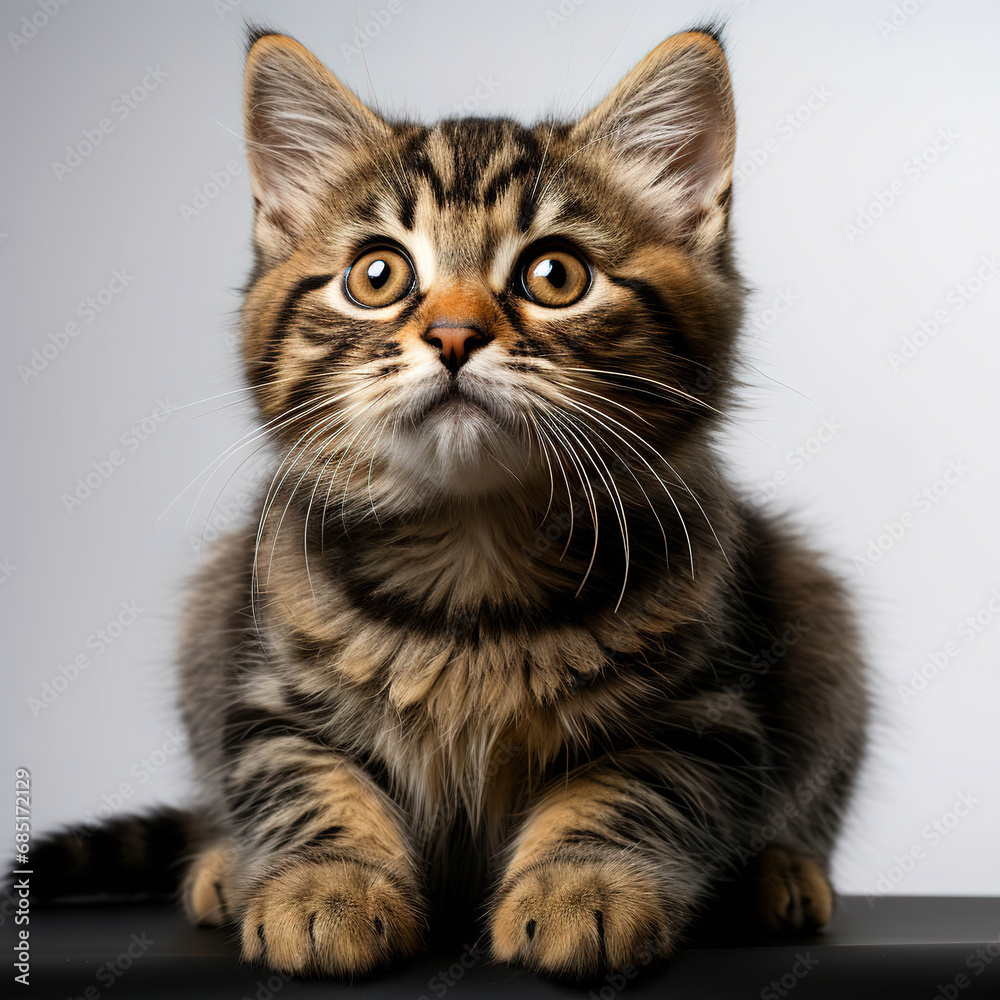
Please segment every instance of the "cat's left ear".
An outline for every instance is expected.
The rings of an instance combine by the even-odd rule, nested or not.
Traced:
[[[613,171],[653,213],[668,234],[697,246],[712,246],[725,227],[735,147],[735,117],[732,91],[725,54],[717,39],[709,32],[693,31],[671,36],[654,49],[620,82],[610,95],[576,124],[570,134],[584,150],[593,147],[593,155],[614,157]]]

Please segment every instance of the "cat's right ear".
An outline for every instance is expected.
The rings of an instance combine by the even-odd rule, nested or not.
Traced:
[[[256,203],[255,240],[266,261],[275,262],[288,256],[306,231],[321,206],[365,148],[373,148],[388,137],[390,127],[363,104],[309,51],[289,36],[251,31],[245,72],[244,95],[244,123],[251,189]]]

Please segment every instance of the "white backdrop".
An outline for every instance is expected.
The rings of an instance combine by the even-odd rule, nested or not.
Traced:
[[[3,771],[31,769],[35,829],[157,802],[183,802],[189,780],[173,707],[171,654],[182,578],[196,565],[201,537],[211,538],[241,506],[239,452],[199,494],[198,474],[251,426],[237,394],[200,402],[239,386],[232,324],[249,263],[250,197],[238,140],[244,18],[295,34],[365,98],[426,119],[461,111],[532,118],[551,110],[580,113],[660,39],[715,14],[726,14],[740,130],[735,218],[739,261],[755,291],[745,340],[748,390],[726,445],[750,500],[796,510],[856,589],[870,639],[877,709],[872,755],[835,864],[840,891],[951,894],[1000,893],[998,758],[1000,543],[997,536],[1000,199],[997,192],[1000,7],[989,0],[847,0],[836,5],[750,0],[712,7],[693,2],[396,0],[308,2],[182,0],[154,6],[118,0],[5,2],[0,17],[3,159],[0,260],[5,299],[2,375],[6,456],[0,570],[8,722]]]

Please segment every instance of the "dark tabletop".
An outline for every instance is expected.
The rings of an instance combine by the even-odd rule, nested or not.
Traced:
[[[855,1000],[872,996],[891,1000],[1000,1000],[1000,899],[988,897],[889,897],[869,901],[862,897],[844,897],[831,926],[821,935],[724,947],[691,947],[672,960],[626,975],[603,976],[585,985],[555,983],[491,963],[475,950],[425,956],[357,986],[327,981],[289,980],[267,970],[240,965],[231,932],[190,927],[178,910],[162,904],[71,905],[33,909],[30,918],[30,986],[13,983],[14,971],[5,972],[0,994],[54,1000],[124,1000],[135,996],[179,1000],[293,1000],[304,997],[402,998],[420,1000],[506,997],[617,1000],[648,998],[773,998]],[[4,951],[11,955],[12,921],[4,920]]]

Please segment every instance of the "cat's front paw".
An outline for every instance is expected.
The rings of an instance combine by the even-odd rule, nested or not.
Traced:
[[[550,859],[537,861],[505,880],[492,909],[490,923],[493,957],[501,961],[520,964],[555,976],[580,978],[604,969],[615,970],[648,964],[655,957],[668,955],[675,937],[652,876],[631,859],[615,857],[595,860]]]
[[[348,978],[364,974],[399,957],[412,954],[421,946],[424,924],[421,901],[413,887],[385,863],[340,859],[327,861],[302,861],[289,863],[261,882],[248,898],[242,919],[242,953],[245,960],[261,962],[276,970],[293,973],[327,975]]]

